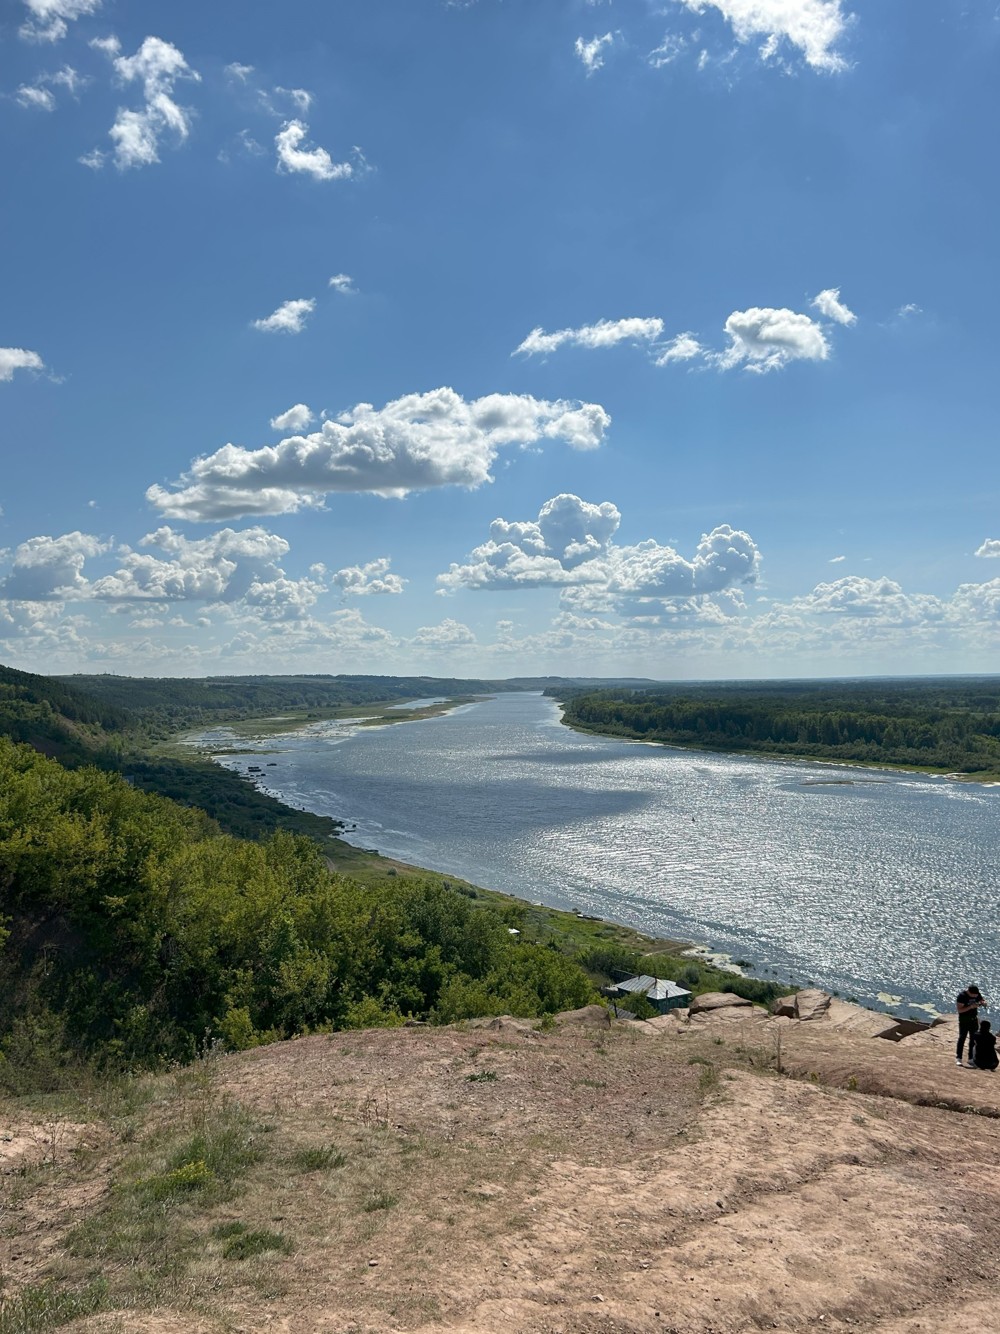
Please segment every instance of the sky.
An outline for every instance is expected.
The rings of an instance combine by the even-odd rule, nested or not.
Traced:
[[[0,0],[0,662],[32,672],[173,675],[312,673],[641,676],[665,680],[993,672],[1000,666],[1000,453],[997,446],[999,5],[988,0],[272,0]]]

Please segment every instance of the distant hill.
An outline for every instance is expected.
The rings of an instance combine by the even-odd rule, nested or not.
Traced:
[[[90,756],[108,740],[108,734],[120,733],[128,724],[128,713],[117,704],[55,679],[20,671],[0,665],[0,734],[29,745],[46,755],[69,760],[80,760]]]

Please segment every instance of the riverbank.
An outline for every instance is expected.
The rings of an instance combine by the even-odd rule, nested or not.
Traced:
[[[867,759],[831,758],[819,755],[763,750],[757,750],[752,747],[730,747],[658,740],[588,725],[566,718],[563,704],[559,702],[562,712],[561,723],[569,729],[584,735],[600,736],[615,740],[704,755],[748,757],[754,760],[866,770],[878,770],[894,774],[944,778],[957,782],[982,785],[988,787],[1000,786],[1000,769],[972,774],[950,771],[944,766],[922,766]]]

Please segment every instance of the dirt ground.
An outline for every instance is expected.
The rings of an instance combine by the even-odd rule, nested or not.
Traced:
[[[545,1032],[513,1019],[451,1029],[415,1028],[318,1036],[215,1059],[196,1082],[162,1078],[124,1131],[113,1119],[49,1123],[51,1145],[41,1123],[12,1125],[0,1142],[4,1189],[0,1262],[4,1297],[51,1279],[76,1291],[100,1269],[110,1285],[109,1310],[62,1324],[76,1334],[169,1334],[267,1330],[299,1334],[467,1331],[471,1334],[729,1334],[760,1329],[991,1334],[998,1328],[997,1259],[1000,1254],[1000,1076],[956,1069],[948,1031],[895,1043],[836,1031],[832,1026],[730,1012],[626,1026],[590,1010]],[[187,1239],[162,1263],[121,1249],[97,1263],[94,1236],[120,1228],[115,1202],[182,1130],[233,1114],[235,1106],[261,1126],[262,1155],[227,1195],[204,1203],[188,1198],[166,1211]],[[289,1245],[248,1259],[226,1259],[215,1236],[227,1225],[278,1230]]]

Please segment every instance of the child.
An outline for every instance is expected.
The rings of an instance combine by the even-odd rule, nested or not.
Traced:
[[[996,1070],[1000,1062],[996,1050],[996,1037],[991,1031],[990,1021],[983,1020],[980,1024],[975,1043],[975,1063],[978,1068],[992,1071]]]

